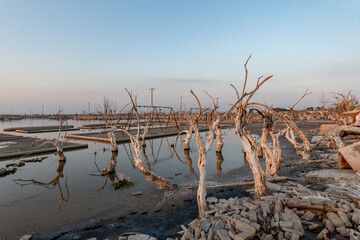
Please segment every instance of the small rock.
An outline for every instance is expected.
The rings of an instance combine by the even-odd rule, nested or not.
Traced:
[[[142,192],[140,191],[136,191],[138,192],[132,192],[131,195],[134,196],[142,195]]]
[[[344,226],[344,224],[342,220],[334,213],[333,212],[329,212],[326,214],[329,220],[331,220],[336,228],[339,227]]]
[[[219,200],[215,197],[208,197],[207,200],[208,203],[212,204],[213,203],[217,203],[218,201]]]
[[[311,224],[309,227],[310,230],[313,230],[318,228],[321,226],[319,224],[315,223],[316,224]]]
[[[25,235],[21,237],[20,240],[31,240],[32,239],[32,235]]]
[[[244,206],[251,210],[254,210],[258,208],[257,206],[251,203],[247,202],[246,203],[245,201]]]
[[[293,223],[292,222],[284,221],[280,221],[279,224],[280,227],[292,228],[293,227]]]
[[[218,236],[220,240],[231,240],[231,239],[228,233],[225,229],[221,229],[217,231],[217,236]]]
[[[301,237],[297,234],[293,233],[291,236],[290,240],[299,240],[300,238]]]
[[[325,222],[325,224],[330,233],[332,233],[336,230],[335,229],[334,225],[332,221],[328,219],[326,219]]]
[[[247,240],[252,239],[254,235],[252,233],[246,232],[242,232],[238,234],[236,235],[235,235],[233,239],[236,240]]]
[[[360,209],[356,208],[353,215],[352,220],[352,221],[358,225],[360,225]]]
[[[339,218],[342,220],[346,227],[352,227],[352,225],[347,216],[344,212],[340,211],[338,211]]]
[[[238,220],[236,223],[235,227],[236,229],[237,230],[241,232],[245,232],[249,233],[253,236],[255,235],[256,231],[255,227],[252,226],[248,224]]]
[[[316,239],[323,239],[327,236],[328,230],[327,229],[323,229],[317,236]]]
[[[212,224],[208,219],[204,218],[205,219],[201,219],[199,223],[199,226],[198,227],[203,231],[206,233],[208,232],[210,227],[211,227]]]
[[[315,215],[315,214],[310,211],[306,211],[304,215],[301,217],[304,218],[306,220],[310,221],[314,219]]]

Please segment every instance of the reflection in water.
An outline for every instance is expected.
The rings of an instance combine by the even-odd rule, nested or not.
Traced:
[[[54,187],[58,186],[60,194],[61,200],[61,202],[59,206],[60,211],[64,202],[68,202],[69,198],[69,191],[67,183],[67,178],[65,178],[65,182],[64,184],[66,192],[66,198],[62,189],[60,179],[64,178],[63,171],[66,161],[60,161],[58,162],[59,164],[57,170],[57,174],[55,178],[49,182],[43,182],[37,181],[33,179],[28,180],[20,179],[14,180],[16,184],[21,185],[19,186],[23,187],[27,185],[38,185],[47,188]]]
[[[90,174],[88,175],[95,176],[105,176],[106,178],[104,183],[97,191],[97,192],[102,191],[105,187],[109,179],[112,183],[113,188],[114,186],[114,190],[121,188],[126,188],[131,187],[133,184],[128,177],[127,180],[121,172],[116,173],[116,168],[118,152],[112,152],[112,155],[109,164],[107,168],[105,168],[101,171],[96,162],[96,154],[94,158],[94,163],[96,167],[100,173],[98,174]]]
[[[188,161],[185,163],[189,166],[190,172],[189,174],[185,176],[188,180],[190,179],[193,174],[195,175],[198,180],[199,178],[193,168],[192,163],[192,159],[190,157],[190,150],[188,149],[184,149],[184,151],[185,159]]]
[[[144,160],[147,165],[148,168],[151,172],[151,167],[148,157],[146,153],[146,145],[143,145],[142,148],[142,153],[144,157]]]
[[[189,166],[189,174],[185,175],[185,178],[189,181],[193,174],[195,175],[197,179],[199,179],[194,170],[192,164],[192,159],[190,157],[190,151],[189,149],[185,149],[184,151],[184,155],[186,160],[186,162],[181,160],[181,159],[177,153],[175,148],[173,148],[173,152],[174,152],[177,158],[180,162]]]
[[[217,160],[217,172],[218,174],[221,173],[222,169],[222,164],[224,160],[223,156],[221,152],[216,152]]]

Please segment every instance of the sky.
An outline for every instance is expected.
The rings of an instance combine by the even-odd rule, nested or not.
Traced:
[[[211,106],[211,101],[203,90],[219,100],[220,110],[226,110],[236,99],[231,83],[241,89],[244,79],[244,64],[247,58],[253,54],[247,66],[249,71],[248,92],[252,90],[259,76],[274,76],[253,96],[255,101],[279,107],[288,107],[295,103],[307,89],[313,93],[301,101],[299,108],[318,106],[322,92],[328,98],[332,98],[334,93],[346,93],[350,90],[360,97],[360,0],[296,0],[292,1],[228,0],[224,1],[202,0],[60,0],[0,0],[0,113],[41,113],[43,105],[46,113],[54,113],[60,108],[67,113],[80,113],[88,110],[88,102],[94,112],[106,96],[120,107],[130,102],[125,87],[137,95],[138,104],[150,105],[150,88],[154,88],[154,105],[169,106],[179,110],[181,95],[186,108],[196,107],[196,102],[190,93],[190,88],[197,94],[203,106]]]

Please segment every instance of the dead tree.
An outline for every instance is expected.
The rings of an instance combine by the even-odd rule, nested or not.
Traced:
[[[261,145],[260,145],[259,141],[256,140],[252,134],[249,135],[249,140],[251,144],[255,149],[256,147],[256,151],[258,158],[262,158],[263,157]],[[229,85],[235,90],[235,92],[237,97],[237,101],[240,102],[240,96],[238,91],[236,87],[232,84]],[[245,150],[244,153],[244,160],[247,161],[247,158]],[[249,122],[251,118],[249,113],[249,115],[247,117],[247,121]],[[236,114],[234,117],[234,122],[236,118]],[[247,71],[247,69],[245,70]],[[247,72],[245,73],[247,74]],[[246,76],[247,79],[247,75]],[[246,69],[246,66],[245,67]]]
[[[111,128],[111,124],[109,121],[110,115],[113,111],[112,106],[112,102],[111,104],[110,100],[105,97],[103,103],[103,107],[99,106],[98,111],[98,112],[101,116],[103,119],[105,123],[105,131],[109,139],[110,143],[112,147],[112,152],[118,152],[118,149],[116,141],[116,137],[114,133],[114,128]]]
[[[253,90],[249,92],[245,92],[247,83],[248,72],[247,68],[247,64],[251,56],[250,56],[244,65],[245,71],[245,79],[241,95],[237,95],[239,100],[233,105],[236,109],[235,122],[235,133],[241,141],[249,163],[251,169],[254,175],[255,189],[255,196],[259,197],[267,195],[267,191],[265,174],[259,162],[259,159],[256,153],[256,150],[251,142],[252,137],[250,132],[246,128],[248,121],[248,114],[247,112],[249,101],[261,86],[272,77],[272,75],[265,78],[264,80],[260,81],[262,77],[258,78],[257,84]]]
[[[132,146],[134,150],[134,156],[135,166],[139,168],[139,169],[144,175],[149,182],[153,182],[160,186],[160,187],[167,188],[173,188],[175,187],[172,183],[161,177],[152,172],[149,168],[145,166],[141,158],[141,146],[140,139],[139,139],[141,127],[139,118],[136,106],[131,94],[130,93],[127,89],[125,89],[127,92],[130,98],[137,121],[137,134],[134,136],[131,134],[126,130],[122,128],[119,128],[119,130],[125,133],[129,138]]]
[[[191,89],[191,93],[195,98],[199,106],[199,110],[197,114],[193,116],[188,118],[189,123],[194,131],[196,137],[196,141],[199,155],[198,161],[199,177],[199,184],[197,192],[197,200],[199,212],[199,217],[202,218],[206,217],[206,212],[208,208],[206,200],[206,194],[207,196],[206,187],[206,152],[199,132],[198,125],[198,121],[200,116],[202,112],[201,105],[199,100],[192,90]]]
[[[190,150],[190,142],[192,135],[193,129],[191,125],[190,124],[189,129],[180,131],[178,135],[175,138],[171,145],[173,147],[174,147],[177,140],[180,135],[185,134],[186,134],[186,136],[184,140],[184,150]]]
[[[207,143],[205,149],[208,152],[211,146],[215,135],[214,131],[216,130],[216,141],[217,143],[216,148],[216,152],[220,152],[222,151],[223,143],[222,139],[220,122],[221,120],[221,116],[219,112],[217,110],[218,106],[215,104],[215,100],[214,99],[209,93],[204,90],[204,91],[211,99],[214,107],[212,111],[210,112],[208,120],[209,129],[209,133]]]

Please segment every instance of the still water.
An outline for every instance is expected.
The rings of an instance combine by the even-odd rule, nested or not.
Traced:
[[[112,156],[110,145],[100,143],[71,140],[80,143],[87,143],[89,148],[73,151],[64,152],[67,159],[64,164],[59,163],[57,156],[53,154],[43,155],[49,157],[40,163],[27,163],[14,174],[0,178],[0,211],[1,215],[0,238],[13,237],[31,233],[36,233],[93,217],[99,214],[138,201],[131,193],[137,191],[142,191],[144,196],[151,193],[158,185],[146,181],[144,176],[135,166],[132,158],[133,150],[130,144],[118,144],[119,152],[116,158],[116,173],[130,179],[135,185],[125,189],[115,189],[112,183],[113,179],[106,176],[95,176],[108,166]],[[198,181],[198,175],[197,164],[198,154],[193,136],[191,144],[191,149],[188,155],[184,152],[181,139],[177,142],[175,150],[170,146],[175,136],[170,137],[148,140],[142,158],[148,160],[147,164],[153,172],[181,186],[192,185]],[[215,151],[216,142],[214,142],[213,147],[207,154],[207,177],[210,181],[219,175],[224,175],[232,169],[241,167],[243,163],[242,147],[240,142],[234,134],[232,129],[222,130],[224,145],[222,155],[217,155]],[[48,120],[33,120],[28,119],[18,121],[0,122],[0,133],[5,127],[26,126],[35,126],[58,125],[58,121]],[[56,136],[58,133],[42,133],[40,134],[27,134],[23,136],[35,136],[39,137]],[[71,121],[67,123],[77,127],[85,123],[102,123],[98,121],[88,122]],[[15,160],[12,159],[0,162],[0,168]],[[200,133],[205,141],[206,133]],[[79,132],[88,132],[86,131],[72,131],[71,134]]]

